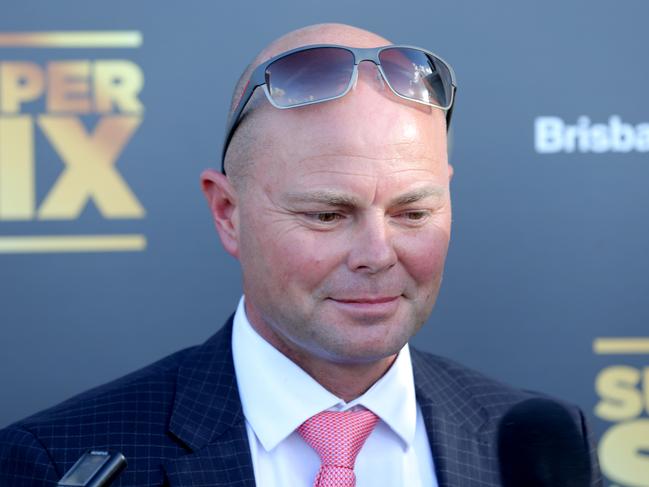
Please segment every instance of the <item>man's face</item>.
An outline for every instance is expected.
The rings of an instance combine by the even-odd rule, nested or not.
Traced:
[[[450,236],[451,212],[444,114],[441,110],[420,107],[392,96],[387,89],[377,89],[377,78],[364,67],[354,90],[343,99],[292,110],[265,109],[260,117],[269,142],[258,155],[238,200],[238,255],[242,266],[247,313],[253,326],[271,343],[291,357],[314,357],[340,363],[370,362],[395,354],[427,319],[437,298]]]

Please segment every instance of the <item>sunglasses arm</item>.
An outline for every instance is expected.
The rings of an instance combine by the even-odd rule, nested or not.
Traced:
[[[226,153],[232,138],[236,129],[242,120],[241,114],[252,96],[254,90],[265,83],[265,65],[260,65],[253,73],[245,88],[243,93],[237,105],[235,110],[229,120],[223,146],[221,160],[221,172],[225,175],[225,168],[224,166]]]
[[[453,85],[453,102],[450,107],[446,112],[446,117],[447,133],[449,132],[450,128],[450,126],[453,110],[455,106],[455,99],[457,91],[457,87]]]

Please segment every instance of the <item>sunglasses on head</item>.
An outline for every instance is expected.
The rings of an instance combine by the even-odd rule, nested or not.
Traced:
[[[263,86],[268,101],[277,108],[284,109],[298,107],[337,99],[347,94],[356,81],[359,63],[363,61],[374,62],[385,82],[396,96],[415,102],[439,108],[446,112],[447,130],[450,123],[456,87],[454,72],[448,63],[431,52],[417,47],[402,45],[391,45],[374,48],[354,48],[329,44],[306,46],[291,50],[278,55],[261,64],[254,70],[234,111],[227,128],[222,154],[222,172],[225,173],[224,164],[227,149],[242,116],[243,110],[257,87]]]

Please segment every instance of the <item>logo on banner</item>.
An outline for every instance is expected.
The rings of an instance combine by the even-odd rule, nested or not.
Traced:
[[[595,389],[599,399],[594,410],[596,416],[608,425],[599,443],[598,451],[602,471],[607,478],[619,486],[649,487],[649,366],[646,360],[649,355],[649,338],[600,338],[594,341],[594,353],[610,358],[610,363],[598,373],[595,383]]]
[[[142,234],[42,234],[39,229],[43,222],[75,222],[90,203],[104,220],[141,220],[145,215],[145,209],[120,169],[121,155],[142,122],[143,107],[140,97],[144,79],[141,69],[135,62],[122,56],[87,58],[88,50],[97,53],[106,48],[125,50],[139,47],[142,43],[140,32],[122,31],[93,31],[89,32],[44,32],[0,33],[0,173],[0,229],[3,223],[27,222],[26,231],[23,235],[0,235],[0,253],[102,251],[131,251],[145,249],[146,239]],[[57,176],[44,187],[40,177],[37,197],[37,176],[41,170]],[[44,140],[48,147],[37,144],[37,139]]]
[[[551,116],[543,116],[535,118],[534,129],[534,143],[536,152],[540,154],[573,153],[610,153],[649,152],[649,123],[630,124],[624,121],[617,115],[613,115],[604,123],[595,123],[587,116],[579,116],[575,124],[569,124],[559,117]]]

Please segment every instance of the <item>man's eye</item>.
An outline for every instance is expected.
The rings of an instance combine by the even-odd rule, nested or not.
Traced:
[[[333,212],[320,212],[308,214],[309,217],[315,220],[319,223],[333,223],[341,219],[343,217],[339,213]]]
[[[404,213],[403,215],[407,220],[412,221],[419,221],[424,219],[428,214],[429,213],[423,210],[417,210],[415,211],[409,211]]]

